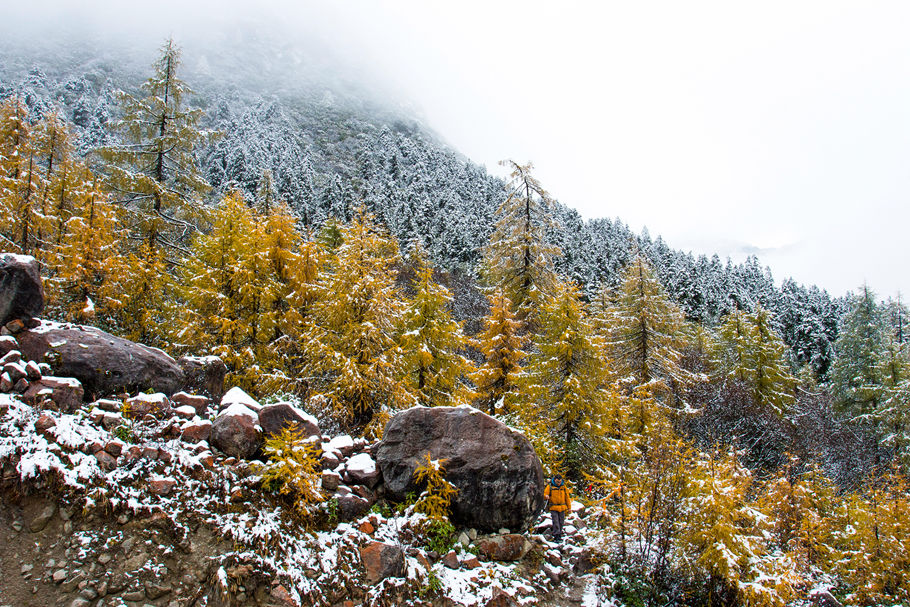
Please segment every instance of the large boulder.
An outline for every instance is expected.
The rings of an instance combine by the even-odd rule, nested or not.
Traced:
[[[451,519],[457,525],[492,532],[504,527],[514,531],[527,529],[543,509],[544,476],[541,464],[527,438],[491,417],[469,406],[428,408],[417,407],[401,412],[391,419],[385,428],[383,440],[376,451],[376,459],[385,481],[387,496],[397,500],[403,500],[407,493],[421,491],[414,481],[414,471],[429,452],[431,459],[445,459],[445,478],[459,489],[454,500]]]
[[[17,336],[23,356],[28,360],[44,361],[49,363],[55,375],[80,379],[87,398],[97,398],[123,391],[133,393],[144,390],[173,394],[183,387],[184,373],[175,360],[159,349],[153,348],[111,335],[94,327],[71,324],[62,324],[43,321],[38,327],[21,332]]]
[[[228,455],[241,459],[251,459],[258,455],[263,445],[263,439],[261,429],[258,424],[258,418],[257,414],[245,406],[239,403],[230,406],[219,414],[213,422],[210,435],[210,443]]]
[[[178,359],[177,363],[182,369],[184,373],[184,384],[183,389],[191,393],[204,394],[217,401],[224,395],[224,382],[227,371],[225,363],[217,356],[185,356]]]
[[[278,435],[284,428],[291,428],[300,431],[304,437],[321,436],[321,431],[315,418],[286,402],[277,403],[263,406],[258,413],[259,423],[266,438]]]
[[[4,325],[10,321],[17,319],[26,319],[36,317],[44,310],[44,294],[37,262],[34,257],[9,253],[0,254],[0,325]]]

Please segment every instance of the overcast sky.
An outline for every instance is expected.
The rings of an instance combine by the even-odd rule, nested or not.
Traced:
[[[618,217],[637,231],[645,227],[675,247],[739,260],[755,252],[779,281],[788,276],[842,294],[867,282],[882,298],[908,289],[910,246],[910,2],[596,2],[467,1],[452,2],[347,0],[321,3],[177,3],[150,5],[148,15],[129,8],[134,3],[72,2],[68,4],[141,29],[186,36],[201,26],[214,27],[253,16],[276,19],[276,35],[298,37],[300,44],[321,45],[353,70],[413,104],[429,126],[469,157],[499,174],[499,159],[533,160],[537,176],[554,196],[586,217]]]

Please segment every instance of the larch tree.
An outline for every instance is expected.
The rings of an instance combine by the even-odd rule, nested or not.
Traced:
[[[488,296],[491,312],[484,318],[483,330],[475,339],[476,346],[484,356],[484,363],[469,377],[475,386],[476,396],[475,403],[491,415],[510,412],[514,405],[519,392],[519,378],[522,371],[522,362],[528,354],[524,350],[526,339],[521,334],[521,323],[513,316],[511,302],[501,289],[496,289],[492,296]]]
[[[715,359],[718,368],[728,381],[737,381],[751,393],[756,405],[771,411],[778,415],[785,415],[795,400],[794,394],[797,380],[790,371],[786,358],[786,346],[773,328],[771,313],[759,305],[754,312],[749,314],[736,310],[726,316],[718,331]]]
[[[401,376],[402,356],[399,340],[405,303],[396,283],[395,265],[400,261],[397,242],[361,208],[350,225],[340,227],[340,242],[329,269],[319,281],[325,295],[314,305],[315,328],[305,346],[307,361],[305,372],[312,382],[316,393],[327,399],[334,410],[342,419],[369,432],[378,433],[384,407],[395,409],[416,404],[416,397],[407,387]],[[373,421],[373,428],[366,428]]]
[[[523,382],[522,397],[519,414],[545,420],[564,456],[564,466],[572,479],[579,480],[584,469],[589,469],[592,456],[600,445],[603,411],[604,362],[600,357],[600,349],[576,284],[559,282],[555,288],[555,292],[542,311],[534,350],[529,359]]]
[[[685,344],[684,319],[682,311],[669,300],[645,257],[639,252],[628,265],[624,272],[613,306],[602,323],[608,329],[605,336],[607,352],[615,363],[614,376],[628,389],[646,385],[653,395],[669,394],[672,404],[682,403],[681,392],[700,378],[681,367],[682,351]]]
[[[433,278],[433,268],[427,260],[425,251],[417,243],[409,257],[416,274],[413,283],[413,296],[407,301],[403,316],[402,333],[400,340],[404,377],[408,389],[416,396],[421,404],[432,406],[461,404],[469,399],[471,391],[466,381],[468,375],[475,370],[473,363],[463,355],[469,341],[463,333],[462,324],[452,318],[450,310],[452,295],[446,287],[435,282]]]
[[[507,196],[497,211],[497,220],[489,243],[484,251],[482,275],[488,285],[500,288],[512,303],[515,316],[525,324],[525,328],[533,330],[538,321],[539,311],[555,285],[556,277],[553,268],[553,258],[559,254],[558,249],[547,242],[547,230],[553,226],[552,213],[556,203],[531,174],[532,164],[521,165],[513,161],[502,163],[512,168],[511,178],[507,188]]]

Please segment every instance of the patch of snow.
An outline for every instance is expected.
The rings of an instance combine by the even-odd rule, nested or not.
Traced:
[[[221,400],[221,407],[224,408],[234,404],[240,404],[246,406],[247,408],[257,412],[262,408],[261,404],[240,388],[235,386],[225,393]]]
[[[220,416],[246,416],[258,422],[258,414],[247,406],[241,403],[232,403],[218,415]]]
[[[372,456],[366,453],[362,453],[350,458],[347,462],[346,467],[348,471],[356,471],[368,475],[372,474],[376,472],[376,463]]]

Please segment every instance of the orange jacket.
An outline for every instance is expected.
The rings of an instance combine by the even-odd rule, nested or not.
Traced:
[[[569,510],[571,505],[571,499],[567,488],[564,483],[558,487],[552,485],[552,483],[548,483],[544,492],[544,496],[548,503],[548,509],[551,511],[563,512]]]

